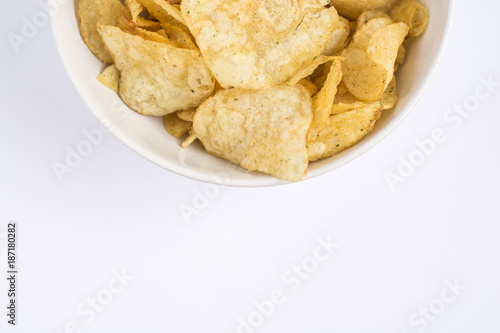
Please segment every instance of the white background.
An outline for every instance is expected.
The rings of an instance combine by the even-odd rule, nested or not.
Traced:
[[[64,162],[67,146],[74,148],[85,138],[82,131],[96,129],[99,125],[71,85],[58,56],[48,22],[16,52],[7,39],[8,33],[20,34],[24,18],[30,20],[42,9],[38,1],[3,0],[0,5],[0,243],[0,332],[139,332],[210,333],[237,332],[238,318],[253,318],[256,328],[244,327],[239,332],[312,333],[471,332],[500,333],[500,154],[500,87],[460,124],[443,119],[448,109],[472,99],[481,77],[500,82],[500,34],[498,28],[499,3],[491,1],[457,1],[452,32],[442,62],[432,82],[415,109],[395,131],[368,153],[347,165],[324,176],[292,185],[270,188],[216,188],[170,173],[136,155],[110,134],[60,183],[52,169],[53,162]],[[6,222],[18,221],[18,326],[7,325]],[[418,147],[414,141],[428,139],[436,128],[442,128],[448,138],[393,191],[384,177],[387,172],[397,173],[401,157],[407,159]],[[330,255],[322,250],[323,261],[314,266],[313,255],[320,242],[329,237],[339,245]],[[291,267],[304,265],[311,272],[291,282]],[[282,303],[271,308],[268,301],[272,293],[283,292]],[[186,219],[180,211],[190,205],[197,212]],[[265,305],[264,315],[259,315],[255,302]],[[206,202],[200,199],[199,192],[212,194]],[[124,273],[128,277],[121,283],[114,276]],[[449,289],[449,283],[460,285],[459,290]]]

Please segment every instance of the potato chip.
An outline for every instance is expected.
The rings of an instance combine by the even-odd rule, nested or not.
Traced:
[[[366,24],[369,21],[376,18],[382,18],[391,19],[389,15],[382,11],[378,10],[371,10],[369,11],[365,11],[358,17],[357,22],[357,29],[360,29],[362,25]]]
[[[390,11],[390,15],[395,22],[403,22],[407,24],[410,28],[409,35],[413,37],[419,36],[421,34],[425,31],[428,25],[429,21],[429,14],[427,8],[422,4],[416,0],[402,0]]]
[[[148,11],[152,15],[156,18],[162,23],[168,22],[174,24],[179,24],[185,25],[184,20],[180,12],[180,10],[173,5],[168,2],[164,0],[138,0]]]
[[[312,128],[308,135],[308,155],[311,162],[328,157],[333,156],[349,148],[359,141],[373,129],[376,121],[380,117],[382,109],[380,103],[376,102],[354,110],[349,111],[336,115],[330,117],[327,122],[317,128]]]
[[[118,0],[79,0],[78,7],[78,19],[79,29],[82,39],[90,50],[98,59],[107,64],[113,63],[113,59],[105,47],[96,27],[97,24],[110,25],[114,26],[118,24],[118,20],[121,15],[129,16],[127,8]]]
[[[115,61],[116,66],[120,73],[119,95],[131,109],[143,114],[161,116],[178,111],[195,108],[211,95],[215,84],[210,72],[204,63],[199,51],[176,48],[168,44],[146,40],[141,37],[123,32],[119,28],[110,26],[98,26],[98,30]]]
[[[200,140],[208,152],[237,164],[251,171],[257,170],[291,182],[298,181],[304,179],[307,171],[308,159],[306,148],[306,138],[312,119],[312,103],[308,91],[299,84],[295,86],[279,86],[272,88],[260,90],[245,90],[237,88],[219,91],[215,96],[210,98],[199,107],[194,119],[194,133]]]
[[[101,82],[102,84],[118,93],[119,89],[119,83],[120,75],[118,70],[114,64],[109,66],[97,77],[97,80]]]
[[[399,0],[332,0],[331,2],[335,7],[338,10],[339,14],[351,20],[356,20],[360,15],[364,11],[378,9],[385,10],[390,8]]]
[[[180,27],[167,22],[161,24],[162,29],[171,41],[175,43],[178,47],[182,48],[191,49],[198,49],[191,38],[190,34],[188,34],[185,30]]]
[[[188,132],[191,127],[192,129],[192,122],[186,121],[179,118],[175,113],[172,113],[165,116],[164,115],[163,122],[164,126],[167,132],[171,135],[175,137],[179,138]]]
[[[186,110],[177,112],[177,116],[181,119],[187,121],[193,122],[194,120],[194,116],[196,112],[196,109],[191,109],[193,110]]]
[[[332,56],[336,54],[346,47],[348,43],[351,30],[350,28],[349,21],[343,17],[339,17],[339,21],[337,27],[333,32],[329,42],[323,51],[321,55]]]
[[[144,7],[140,4],[138,0],[124,0],[125,4],[131,13],[132,21],[140,27],[145,28],[152,29],[150,28],[157,29],[161,26],[159,22],[146,19],[140,16],[143,11],[144,11]]]
[[[316,85],[307,78],[306,78],[299,80],[298,84],[300,84],[306,88],[311,96],[312,96],[317,93],[319,89],[318,88]]]
[[[334,58],[335,57],[326,56],[320,55],[322,56],[315,57],[312,62],[311,62],[307,64],[303,67],[298,70],[289,80],[287,80],[286,84],[290,85],[294,85],[296,84],[302,79],[312,74],[318,67],[319,66],[323,64],[333,60]]]
[[[360,30],[355,34],[351,43],[348,48],[344,50],[342,54],[346,59],[343,63],[343,72],[344,76],[343,81],[350,92],[357,98],[366,102],[374,101],[380,98],[392,79],[394,72],[394,68],[399,49],[408,33],[409,27],[403,23],[388,24],[387,19],[381,18],[370,20],[370,21],[362,26]]]
[[[326,8],[327,0],[297,0],[284,2],[280,0],[254,1],[240,0],[184,0],[181,4],[182,14],[188,27],[194,36],[208,66],[223,88],[238,87],[250,89],[258,89],[272,87],[286,82],[301,68],[305,67],[319,55],[328,43],[333,32],[338,24],[338,16],[334,7]]]
[[[337,93],[337,87],[340,82],[342,78],[342,70],[341,61],[345,59],[337,56],[330,67],[330,70],[324,85],[321,89],[313,98],[313,118],[312,127],[317,127],[326,122],[331,115],[331,111],[335,96]]]
[[[126,19],[125,17],[121,16],[119,20],[118,27],[123,31],[127,33],[139,36],[144,39],[160,43],[167,43],[173,46],[177,46],[170,41],[167,37],[157,32],[150,31],[139,27],[136,23]]]

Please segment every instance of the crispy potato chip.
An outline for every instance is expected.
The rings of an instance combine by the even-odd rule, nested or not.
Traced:
[[[123,31],[130,34],[142,37],[144,39],[155,42],[162,43],[167,43],[173,46],[177,46],[171,42],[168,38],[161,34],[157,32],[150,31],[139,27],[136,23],[127,19],[123,16],[120,16],[118,27]]]
[[[390,15],[395,22],[403,22],[407,24],[410,28],[409,35],[413,37],[419,36],[421,34],[425,31],[428,25],[429,21],[429,14],[427,8],[417,0],[402,0],[390,11]]]
[[[348,43],[351,30],[350,28],[349,21],[343,17],[339,17],[339,21],[337,27],[333,32],[329,42],[323,51],[321,55],[332,56],[336,54],[346,47]]]
[[[347,91],[342,93],[338,93],[335,97],[334,103],[331,110],[331,115],[334,115],[349,111],[356,109],[360,109],[368,104],[361,101],[355,97]],[[397,104],[399,100],[397,96],[396,78],[394,76],[393,78],[381,97],[377,102],[381,104],[383,110],[392,109]]]
[[[280,0],[254,1],[237,0],[184,0],[181,4],[181,11],[187,25],[194,36],[208,66],[223,88],[237,87],[251,89],[260,89],[282,84],[292,77],[300,68],[304,68],[318,56],[328,43],[332,34],[338,23],[338,16],[334,7],[326,8],[327,0],[297,0],[284,2]]]
[[[318,67],[319,66],[323,64],[333,60],[334,58],[335,57],[326,56],[320,55],[322,56],[315,57],[312,62],[309,63],[304,66],[297,71],[285,84],[292,85],[292,86],[296,84],[302,79],[312,74]]]
[[[97,80],[101,82],[102,84],[118,93],[119,89],[119,84],[120,74],[118,70],[114,64],[109,66],[97,77]]]
[[[358,17],[357,22],[357,29],[360,29],[362,25],[366,24],[369,21],[376,18],[382,18],[391,19],[389,15],[382,11],[378,10],[368,10],[370,11],[365,11]]]
[[[342,70],[341,61],[345,59],[340,57],[336,57],[332,64],[328,75],[324,85],[321,89],[313,98],[313,118],[312,127],[318,127],[327,121],[331,114],[331,111],[335,96],[337,93],[337,87],[340,82],[342,78]]]
[[[359,99],[366,102],[374,101],[380,98],[392,79],[394,72],[394,68],[399,49],[408,33],[409,27],[403,23],[388,24],[387,19],[382,18],[378,18],[370,21],[362,26],[360,30],[355,34],[351,43],[348,48],[344,50],[342,54],[346,59],[343,63],[344,82],[350,93]]]
[[[140,4],[138,0],[124,0],[125,4],[129,10],[131,14],[132,18],[132,21],[140,27],[145,28],[151,29],[152,28],[157,29],[161,26],[159,22],[146,19],[139,15],[144,12],[144,7]]]
[[[359,141],[372,130],[376,121],[380,117],[382,109],[380,103],[376,102],[351,111],[349,111],[336,115],[330,117],[327,122],[317,128],[312,128],[308,135],[308,155],[311,162],[335,155],[349,148]]]
[[[316,85],[307,78],[306,78],[299,80],[298,84],[300,84],[306,88],[311,96],[312,96],[317,93],[319,89],[318,88]]]
[[[185,24],[182,16],[179,9],[172,5],[168,2],[164,0],[139,0],[140,3],[155,17],[162,23],[170,22],[171,23],[178,23]]]
[[[198,49],[192,40],[190,35],[183,29],[178,26],[168,23],[162,23],[161,25],[162,29],[171,41],[173,42],[181,48],[192,49]]]
[[[163,123],[166,130],[169,134],[175,137],[179,138],[188,132],[191,127],[192,129],[192,122],[186,121],[179,118],[174,112],[163,117]]]
[[[90,50],[98,59],[107,64],[113,63],[113,59],[105,47],[96,27],[97,24],[110,25],[114,26],[118,24],[118,20],[121,15],[129,16],[127,8],[118,0],[79,0],[78,7],[78,18],[79,30],[82,38]]]
[[[193,110],[186,110],[177,112],[177,116],[181,119],[187,121],[193,122],[194,120],[194,116],[196,112],[196,109],[191,109]]]
[[[308,159],[306,148],[306,138],[312,119],[312,103],[308,91],[299,84],[295,86],[282,86],[261,90],[230,89],[219,91],[215,96],[210,98],[199,107],[194,119],[193,130],[209,153],[221,157],[239,165],[251,171],[257,170],[291,182],[298,181],[304,179],[307,171]]]
[[[364,11],[378,9],[384,10],[389,9],[399,0],[332,0],[331,2],[335,7],[341,15],[351,20],[356,20],[360,15]]]
[[[115,61],[116,66],[121,75],[119,89],[120,96],[131,109],[143,114],[161,116],[178,111],[194,108],[201,104],[207,97],[211,95],[215,84],[210,72],[204,63],[199,51],[176,48],[168,44],[146,40],[141,37],[123,32],[118,27],[104,26],[98,26],[98,30]]]

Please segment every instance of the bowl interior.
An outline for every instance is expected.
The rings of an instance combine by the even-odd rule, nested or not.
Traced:
[[[168,135],[163,127],[161,118],[140,115],[128,109],[115,92],[103,86],[96,78],[105,67],[88,49],[80,37],[75,12],[76,0],[61,5],[58,12],[52,16],[52,28],[59,53],[70,79],[78,92],[90,109],[109,131],[130,148],[152,162],[166,169],[181,175],[206,182],[235,186],[269,186],[287,183],[268,175],[247,171],[226,161],[209,155],[198,142],[185,149],[180,148],[180,140]],[[375,129],[363,140],[353,147],[333,157],[310,164],[307,179],[313,178],[342,166],[365,152],[379,142],[396,127],[415,105],[429,83],[441,57],[451,22],[452,0],[433,1],[429,0],[420,0],[428,7],[430,14],[430,23],[427,31],[422,36],[411,41],[407,46],[407,58],[405,64],[397,71],[399,103],[393,110],[386,111],[376,125]]]

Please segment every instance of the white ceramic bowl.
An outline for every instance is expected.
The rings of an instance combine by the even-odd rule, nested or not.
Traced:
[[[181,175],[202,181],[235,186],[269,186],[287,183],[270,176],[259,173],[250,173],[221,159],[211,156],[197,143],[185,150],[180,147],[180,141],[167,134],[163,127],[161,118],[142,116],[128,109],[115,92],[103,86],[95,79],[105,67],[87,48],[79,34],[75,12],[76,0],[59,5],[59,10],[52,18],[52,28],[59,53],[66,70],[74,86],[90,109],[101,122],[108,126],[110,131],[127,146],[150,161],[166,169]],[[333,157],[310,164],[307,179],[313,178],[335,169],[351,161],[371,148],[392,131],[412,109],[428,85],[440,61],[451,24],[453,0],[421,0],[428,7],[430,14],[430,24],[425,34],[411,42],[407,49],[407,61],[398,71],[398,90],[400,101],[395,109],[385,113],[377,123],[375,129],[363,140],[353,147]]]

